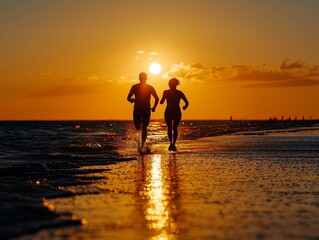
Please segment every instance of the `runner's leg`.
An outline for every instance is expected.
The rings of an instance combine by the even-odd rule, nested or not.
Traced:
[[[178,136],[178,127],[181,120],[181,113],[178,113],[175,117],[173,121],[173,129],[174,135],[173,142],[172,142],[174,146],[175,146]]]
[[[167,127],[167,133],[170,143],[171,146],[172,144],[172,120],[171,116],[167,113],[169,112],[165,112],[165,115],[164,116]]]
[[[148,111],[143,111],[142,118],[142,147],[143,147],[146,141],[147,137],[147,128],[149,124],[150,118],[150,114],[151,114],[150,110]]]

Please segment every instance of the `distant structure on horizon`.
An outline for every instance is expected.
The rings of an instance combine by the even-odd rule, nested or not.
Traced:
[[[283,115],[282,114],[280,121],[304,121],[310,120],[311,122],[312,118],[310,115],[309,119],[305,119],[305,118],[303,115],[299,120],[297,116],[295,116],[292,120],[291,116],[289,116],[285,119]],[[277,117],[269,117],[269,119],[267,120],[272,121],[276,121],[278,120]]]
[[[286,116],[282,115],[278,118],[277,116],[270,116],[268,119],[268,121],[275,121],[273,122],[280,121],[306,121],[319,120],[319,119],[312,119],[312,116],[308,117],[310,118],[306,118],[303,116],[302,115],[299,119],[296,115],[293,117],[289,116],[285,117]],[[234,119],[232,115],[230,115],[229,120],[230,121],[234,121]],[[267,121],[267,119],[263,119],[266,121]],[[241,120],[236,120],[239,121]]]

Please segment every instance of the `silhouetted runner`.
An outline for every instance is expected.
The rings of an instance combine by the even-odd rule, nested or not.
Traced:
[[[140,72],[139,77],[140,83],[136,84],[132,86],[128,95],[127,100],[132,103],[134,103],[133,117],[133,121],[135,125],[136,130],[138,130],[142,127],[142,147],[144,146],[147,136],[147,127],[149,124],[151,112],[155,112],[157,106],[159,101],[159,99],[155,90],[151,85],[146,84],[147,76],[146,72]],[[156,99],[152,108],[150,103],[151,95]]]
[[[170,145],[168,149],[171,151],[176,151],[176,146],[175,146],[178,135],[178,126],[181,120],[182,114],[181,115],[180,102],[181,98],[185,103],[184,107],[183,105],[183,110],[186,110],[189,104],[189,103],[186,97],[182,91],[176,89],[176,88],[179,84],[179,80],[175,78],[173,78],[169,80],[169,84],[170,89],[163,92],[163,95],[160,104],[163,104],[166,99],[167,104],[164,115],[166,124],[167,124],[168,129],[167,130],[168,137],[170,141]]]

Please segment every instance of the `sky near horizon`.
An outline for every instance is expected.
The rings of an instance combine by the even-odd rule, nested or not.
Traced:
[[[184,92],[190,103],[189,108],[183,112],[183,119],[227,119],[231,116],[235,119],[266,119],[270,117],[319,118],[319,20],[319,1],[315,0],[239,0],[235,1],[199,0],[96,0],[92,1],[76,0],[58,0],[54,1],[42,0],[1,0],[0,8],[0,120],[48,120],[97,119],[132,119],[132,105],[126,99],[130,87],[138,81],[138,74],[143,71],[148,72],[149,63],[156,62],[162,64],[162,72],[158,75],[148,74],[148,84],[154,86],[160,98],[167,85],[169,78],[176,77],[182,82],[178,88]],[[152,119],[162,119],[165,106],[159,105]]]

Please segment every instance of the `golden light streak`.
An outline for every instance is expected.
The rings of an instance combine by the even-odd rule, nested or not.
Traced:
[[[176,238],[176,223],[174,219],[172,210],[176,208],[175,204],[176,203],[172,202],[170,189],[171,185],[169,175],[169,173],[165,167],[165,165],[161,155],[156,155],[156,154],[152,156],[149,168],[148,167],[144,168],[146,176],[142,195],[145,196],[145,200],[144,217],[147,223],[146,224],[147,229],[152,230],[154,235],[150,238],[155,240],[174,239]]]
[[[166,194],[166,190],[163,182],[163,173],[161,165],[161,155],[154,155],[152,159],[152,165],[149,185],[148,198],[149,196],[148,208],[146,211],[146,218],[149,222],[148,227],[150,229],[160,230],[166,227],[169,219],[167,208],[168,202]]]

